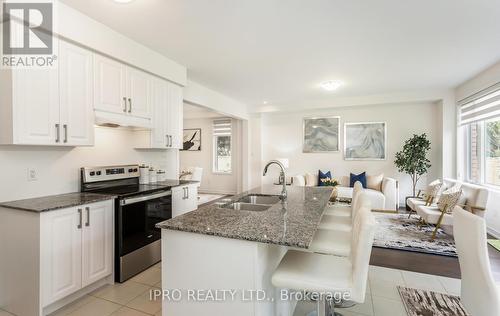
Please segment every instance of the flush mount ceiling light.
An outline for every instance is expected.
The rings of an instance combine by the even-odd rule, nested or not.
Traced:
[[[338,89],[339,87],[343,85],[343,82],[339,80],[329,80],[321,83],[320,82],[320,87],[325,90],[328,91],[334,91]]]
[[[124,4],[130,3],[135,0],[112,0],[117,3]]]

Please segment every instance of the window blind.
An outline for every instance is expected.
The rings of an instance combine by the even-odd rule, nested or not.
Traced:
[[[213,132],[214,136],[230,136],[232,131],[232,126],[231,119],[218,119],[213,121]]]
[[[475,95],[465,99],[459,102],[460,112],[460,125],[464,125],[480,121],[493,119],[500,117],[500,83],[499,83]]]

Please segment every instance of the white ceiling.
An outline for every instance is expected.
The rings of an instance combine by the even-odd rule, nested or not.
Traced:
[[[188,103],[184,103],[183,111],[184,119],[193,119],[210,118],[214,118],[225,117],[224,115],[219,113],[200,106],[194,105]]]
[[[421,0],[417,1],[383,0],[372,1],[358,0],[136,0],[129,4],[118,4],[111,0],[62,0],[62,1],[137,41],[188,67],[190,79],[253,106],[261,106],[265,99],[272,105],[310,105],[340,98],[454,87],[500,60],[500,0]],[[317,84],[326,79],[341,79],[346,85],[334,93],[323,92]]]

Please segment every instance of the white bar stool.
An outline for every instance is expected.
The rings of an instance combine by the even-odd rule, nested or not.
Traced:
[[[487,234],[485,221],[480,217],[464,210],[457,206],[453,211],[453,229],[455,241],[459,259],[461,274],[461,293],[460,297],[463,304],[471,316],[500,315],[500,292],[496,284],[492,275],[488,253],[487,244]]]
[[[289,250],[282,260],[272,276],[272,284],[277,288],[321,294],[322,298],[318,300],[318,315],[341,315],[333,310],[333,303],[324,295],[331,295],[336,302],[338,298],[356,303],[364,303],[368,276],[368,270],[374,235],[375,221],[370,209],[360,210],[363,215],[357,217],[353,225],[359,234],[353,237],[352,251],[350,257],[341,257],[293,250]]]
[[[310,251],[318,253],[347,257],[351,254],[351,248],[353,243],[353,239],[360,233],[357,229],[359,229],[359,226],[354,226],[351,232],[349,232],[331,229],[318,229],[315,233],[313,240],[309,247]],[[368,215],[361,212],[367,212],[371,213],[371,203],[369,198],[362,192],[358,194],[358,202],[354,207],[356,216],[366,216]]]
[[[353,188],[352,201],[350,206],[346,205],[334,205],[330,206],[325,210],[324,214],[326,215],[344,217],[351,217],[352,213],[352,209],[355,208],[356,203],[358,195],[363,189],[361,182],[357,181],[354,185]]]

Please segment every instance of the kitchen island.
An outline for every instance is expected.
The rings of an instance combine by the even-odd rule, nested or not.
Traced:
[[[288,315],[289,302],[278,300],[278,290],[271,285],[271,276],[288,248],[302,249],[306,250],[311,242],[330,197],[332,189],[327,187],[289,187],[287,201],[282,201],[278,198],[281,188],[274,186],[265,186],[235,196],[221,204],[213,204],[156,225],[162,229],[162,264],[163,316],[206,315],[257,315],[261,316]]]

